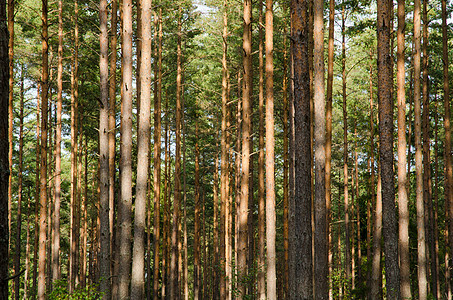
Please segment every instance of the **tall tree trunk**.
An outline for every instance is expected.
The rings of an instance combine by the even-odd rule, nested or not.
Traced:
[[[333,257],[332,252],[332,235],[331,222],[332,218],[331,213],[331,196],[332,192],[331,185],[331,172],[332,142],[332,110],[333,88],[333,74],[334,52],[334,28],[335,6],[335,0],[329,0],[329,25],[328,42],[328,64],[326,106],[326,156],[325,160],[326,184],[326,204],[328,244],[328,273],[330,286],[332,283],[332,278],[331,280]],[[329,289],[329,299],[333,299],[332,289]]]
[[[182,8],[180,5],[178,15],[177,51],[177,64],[176,87],[176,109],[175,120],[176,124],[175,137],[175,141],[176,145],[175,150],[175,177],[174,195],[173,210],[173,219],[171,241],[170,281],[170,299],[179,299],[180,292],[179,291],[179,275],[178,260],[179,222],[181,190],[181,180],[180,176],[181,166],[181,151],[180,147],[181,141],[181,98],[182,76],[182,53],[181,44],[182,34],[181,30],[182,24],[181,17],[182,19]]]
[[[444,108],[445,147],[444,149],[445,165],[445,179],[444,184],[445,202],[448,208],[447,212],[448,220],[447,224],[449,228],[447,232],[449,237],[448,241],[449,249],[449,258],[453,257],[453,238],[451,237],[453,230],[453,223],[452,219],[453,213],[453,168],[451,160],[451,138],[450,115],[451,106],[449,92],[449,83],[448,66],[449,62],[448,53],[448,45],[447,47],[448,38],[447,15],[446,0],[442,0],[442,32],[443,54],[443,74]],[[447,297],[452,298],[451,285],[451,273],[449,268],[446,264]],[[450,262],[447,258],[445,262]]]
[[[263,67],[264,62],[263,53],[263,1],[259,1],[258,5],[259,15],[258,23],[259,35],[258,45],[259,73],[259,90],[258,94],[259,118],[259,127],[258,170],[258,262],[257,260],[258,266],[257,282],[258,288],[258,300],[266,299],[266,278],[265,274],[266,269],[265,260],[265,234],[266,230],[265,221],[265,166],[264,133],[265,129],[264,100],[264,71]]]
[[[292,19],[291,30],[293,63],[294,73],[294,121],[295,138],[294,142],[295,184],[295,193],[293,203],[290,207],[290,227],[289,231],[290,237],[289,252],[290,280],[289,284],[290,292],[289,299],[309,299],[313,298],[312,261],[311,190],[311,145],[310,130],[311,126],[310,115],[309,57],[308,48],[309,31],[308,24],[308,1],[300,1],[292,0],[291,15]]]
[[[357,207],[356,209],[357,231],[357,262],[358,260],[357,269],[357,278],[358,284],[357,282],[356,288],[362,288],[363,284],[362,271],[362,250],[361,245],[362,241],[361,234],[361,216],[360,204],[359,181],[359,173],[358,158],[357,143],[357,139],[354,146],[355,168],[355,185],[356,203]],[[355,135],[357,138],[357,124],[355,124]]]
[[[22,241],[21,238],[22,216],[22,209],[23,185],[22,187],[23,179],[23,146],[24,142],[23,139],[24,105],[24,71],[23,66],[21,71],[20,90],[19,119],[19,151],[18,174],[18,197],[17,201],[16,240],[15,250],[14,265],[14,274],[16,275],[20,273],[20,267],[21,245]],[[20,276],[17,276],[14,280],[14,285],[15,289],[14,294],[16,300],[20,299]]]
[[[109,217],[110,249],[109,251],[110,257],[114,259],[114,253],[118,252],[114,244],[114,238],[115,234],[114,229],[114,223],[116,211],[115,208],[115,184],[116,168],[115,164],[116,152],[116,144],[115,140],[116,136],[116,82],[117,66],[116,68],[117,60],[117,22],[118,0],[113,0],[111,3],[112,6],[111,11],[111,26],[110,31],[111,37],[110,42],[111,54],[110,59],[109,88],[108,127],[108,136],[109,154],[108,158],[109,174]],[[115,260],[111,258],[111,272],[114,270]],[[117,281],[117,277],[112,277],[112,284]]]
[[[100,0],[100,61],[100,101],[101,101],[99,121],[99,152],[100,180],[99,184],[100,192],[99,196],[100,198],[99,216],[101,220],[100,237],[100,275],[104,280],[101,281],[100,290],[104,293],[103,300],[110,299],[111,295],[110,274],[110,237],[109,198],[109,121],[108,82],[108,39],[107,16],[107,0]]]
[[[37,95],[36,123],[36,137],[37,141],[36,146],[36,151],[35,188],[35,216],[34,221],[35,223],[33,259],[33,274],[32,299],[36,299],[37,295],[37,288],[38,266],[39,226],[36,225],[39,224],[39,207],[40,185],[40,153],[41,149],[40,144],[41,124],[40,115],[41,97],[40,90],[41,86],[38,82]]]
[[[370,96],[369,100],[370,106],[370,152],[369,158],[370,174],[370,186],[369,190],[371,194],[370,199],[367,204],[367,257],[368,267],[367,282],[370,286],[368,297],[370,299],[372,295],[373,285],[378,284],[372,280],[373,267],[372,260],[372,245],[371,235],[372,227],[372,211],[375,204],[376,195],[375,191],[374,152],[374,128],[373,113],[374,109],[373,98],[373,53],[370,47],[369,57],[370,55],[369,68],[369,90]]]
[[[435,293],[438,279],[436,270],[435,259],[434,226],[433,222],[434,218],[432,198],[431,163],[430,150],[430,142],[429,129],[430,131],[429,110],[430,100],[429,100],[428,63],[428,33],[427,0],[423,1],[423,11],[422,15],[423,23],[423,44],[422,49],[423,55],[422,68],[423,66],[422,83],[423,105],[422,125],[423,129],[422,135],[423,139],[423,197],[425,205],[425,226],[427,233],[426,240],[428,251],[426,258],[431,270],[431,292],[437,300],[437,296]]]
[[[201,256],[200,252],[201,248],[200,237],[200,211],[201,207],[200,198],[200,192],[199,171],[200,167],[199,164],[200,156],[199,149],[198,140],[196,140],[195,145],[195,159],[194,192],[194,200],[195,204],[194,215],[194,255],[194,293],[194,299],[197,300],[201,298]],[[195,136],[198,137],[199,135],[198,121],[195,121]]]
[[[88,230],[88,181],[87,177],[88,171],[88,157],[87,140],[87,136],[85,133],[84,139],[80,138],[80,148],[83,142],[83,147],[84,153],[80,152],[80,168],[84,170],[79,172],[83,175],[84,183],[83,194],[81,204],[81,212],[82,220],[81,231],[82,251],[80,265],[81,283],[81,287],[85,289],[87,282],[86,278],[87,274],[87,252]],[[85,163],[82,167],[82,155],[84,156]],[[82,177],[80,181],[82,183]]]
[[[121,179],[121,198],[119,207],[121,220],[119,220],[120,228],[120,250],[119,281],[119,289],[118,293],[119,299],[129,298],[130,269],[131,257],[131,251],[130,247],[131,239],[131,220],[132,198],[132,160],[131,156],[132,148],[132,99],[133,95],[132,78],[133,67],[132,64],[132,38],[133,34],[132,23],[133,16],[131,0],[123,0],[123,6],[122,10],[123,16],[123,22],[122,35],[123,41],[122,45],[123,51],[123,80],[122,84],[123,88],[121,131],[121,137],[122,141],[121,148]]]
[[[239,71],[237,76],[238,102],[237,104],[236,121],[237,132],[236,137],[236,156],[235,163],[236,161],[235,184],[236,189],[235,202],[235,230],[234,234],[235,238],[234,242],[235,248],[235,256],[234,261],[238,261],[239,253],[238,255],[239,249],[238,245],[239,239],[239,207],[241,200],[241,157],[242,159],[241,153],[242,121],[242,103],[241,92],[243,91],[241,88],[242,73],[243,72]],[[226,296],[229,300],[233,296],[231,292],[232,288],[237,288],[237,282],[230,281],[226,280]]]
[[[45,270],[46,260],[46,247],[47,205],[47,144],[48,92],[48,21],[47,17],[48,11],[48,5],[47,0],[42,0],[42,64],[41,87],[41,139],[40,174],[40,208],[39,231],[39,239],[38,286],[38,291],[37,295],[39,300],[44,300],[46,292]]]
[[[378,44],[377,48],[378,58],[378,89],[379,111],[379,131],[381,179],[382,194],[383,230],[385,259],[387,299],[398,299],[400,296],[400,281],[398,253],[398,221],[396,213],[393,162],[393,101],[392,97],[393,73],[391,66],[390,31],[390,12],[394,11],[390,9],[391,3],[387,0],[378,0],[377,5],[377,18]]]
[[[150,123],[151,97],[151,45],[152,33],[151,29],[152,5],[151,0],[141,0],[139,10],[141,13],[141,35],[140,82],[139,117],[138,122],[139,126],[138,131],[137,146],[138,150],[137,157],[137,176],[134,225],[134,237],[131,288],[131,299],[143,299],[145,295],[145,272],[144,274],[145,266],[144,262],[145,256],[145,238],[146,216],[146,200],[148,187],[149,153]]]
[[[434,133],[435,137],[434,146],[434,183],[433,200],[435,205],[434,212],[434,220],[433,224],[438,224],[438,215],[439,189],[438,180],[439,176],[438,151],[438,103],[437,95],[438,91],[436,91],[435,112],[434,110],[435,118]],[[435,250],[434,255],[435,261],[437,282],[433,294],[439,299],[441,298],[440,281],[440,276],[439,253],[439,230],[438,226],[434,226],[434,238]]]
[[[6,1],[0,2],[0,58],[2,62],[0,72],[0,172],[0,258],[0,299],[4,300],[8,299],[8,283],[6,279],[8,276],[8,262],[9,228],[8,220],[9,208],[8,186],[9,178],[9,160],[7,159],[9,151],[9,137],[7,133],[9,130],[8,118],[9,110],[9,89],[8,84],[10,76],[8,66],[9,66],[8,49],[8,33],[6,21]]]
[[[30,199],[28,202],[26,218],[27,219],[26,240],[25,261],[24,283],[24,299],[29,299],[28,295],[29,291],[29,284],[30,264],[30,218],[31,212]]]
[[[286,25],[284,28],[283,43],[284,47],[283,54],[283,81],[282,85],[283,101],[283,130],[284,134],[283,139],[283,153],[284,158],[283,167],[283,223],[284,249],[283,281],[282,291],[284,297],[288,297],[288,287],[289,275],[288,256],[289,234],[288,230],[289,208],[289,133],[288,114],[289,110],[288,95],[288,72],[287,33]],[[287,12],[287,8],[285,4],[284,8],[285,16]]]
[[[375,205],[375,210],[373,213],[374,226],[373,231],[373,246],[372,265],[371,284],[370,295],[370,299],[382,299],[382,280],[381,257],[382,228],[382,196],[381,190],[382,188],[380,166],[378,169],[378,177],[376,199]],[[372,171],[375,166],[372,165]],[[374,183],[373,186],[374,189]]]
[[[229,146],[227,142],[227,136],[229,128],[227,127],[228,93],[229,95],[228,84],[228,75],[227,56],[228,46],[227,42],[228,34],[228,22],[227,7],[228,1],[224,0],[223,5],[223,29],[222,36],[223,40],[222,71],[222,111],[221,134],[221,194],[220,235],[220,261],[222,265],[221,267],[219,292],[221,300],[227,299],[226,298],[228,287],[227,283],[228,277],[226,271],[228,267],[227,254],[227,247],[229,236],[228,217],[228,203],[229,199],[228,190],[229,184],[228,155]],[[217,203],[213,204],[217,207]]]
[[[427,299],[427,281],[426,258],[425,227],[424,214],[425,214],[423,196],[422,157],[421,124],[420,77],[421,38],[420,33],[420,28],[421,24],[420,17],[420,0],[415,0],[414,5],[414,94],[415,138],[415,143],[416,151],[415,155],[416,175],[416,198],[417,220],[418,261],[418,277],[419,299]]]
[[[315,299],[329,299],[328,269],[328,254],[326,200],[325,145],[326,143],[326,116],[324,86],[324,35],[323,12],[323,0],[315,0],[314,3],[314,106],[315,168],[315,188],[314,209],[315,231],[314,273],[315,283]]]
[[[162,10],[160,7],[159,12],[159,16],[155,23],[155,30],[159,30],[158,38],[157,55],[157,59],[155,76],[157,76],[157,80],[156,96],[154,100],[154,256],[153,299],[157,300],[159,295],[159,263],[160,225],[160,194],[161,164],[161,112],[162,90]]]
[[[349,206],[348,183],[348,142],[347,135],[348,131],[347,122],[347,110],[346,67],[346,46],[345,42],[346,36],[345,30],[346,30],[345,24],[346,20],[344,2],[341,13],[342,17],[342,87],[343,109],[343,169],[344,181],[343,180],[344,195],[345,226],[345,268],[346,284],[349,290],[350,285],[351,273],[351,247],[350,236],[349,213]]]
[[[266,22],[265,44],[266,64],[266,146],[266,155],[265,159],[266,171],[266,228],[267,272],[266,276],[267,282],[266,286],[268,299],[277,299],[277,288],[276,283],[277,279],[276,264],[276,252],[275,248],[276,234],[275,188],[275,175],[274,166],[275,162],[274,153],[275,144],[274,131],[274,100],[273,85],[274,85],[273,76],[273,0],[266,0],[266,12],[265,16]],[[325,202],[325,198],[322,200]],[[322,47],[322,42],[320,46]]]
[[[398,113],[398,198],[399,220],[399,247],[401,280],[400,285],[401,299],[411,299],[410,280],[409,242],[409,221],[408,198],[407,192],[408,190],[408,185],[406,169],[406,106],[405,83],[405,69],[404,65],[405,61],[404,51],[405,43],[405,4],[404,0],[399,0],[397,12],[398,18],[397,41],[397,91]]]
[[[7,31],[9,32],[9,36],[4,36],[8,41],[7,45],[8,49],[8,62],[5,61],[5,64],[8,63],[9,71],[8,84],[9,82],[8,95],[8,158],[9,174],[12,174],[13,160],[13,126],[14,116],[13,112],[14,90],[14,20],[15,0],[7,0]],[[10,175],[8,179],[8,210],[7,214],[8,218],[8,232],[11,232],[12,206],[12,175]],[[8,237],[7,246],[8,244],[8,253],[10,253],[11,244],[10,237]]]
[[[252,4],[251,0],[244,0],[243,19],[244,19],[243,28],[243,65],[244,77],[242,91],[242,110],[243,114],[242,129],[242,159],[241,197],[239,205],[238,218],[239,222],[238,253],[237,270],[238,268],[238,299],[241,300],[246,294],[246,286],[244,280],[247,275],[247,246],[248,232],[247,232],[250,187],[250,165],[252,146],[251,142],[252,102],[251,98],[252,90],[252,78],[251,74],[252,68],[252,34],[251,30],[252,8]]]
[[[184,223],[183,232],[183,250],[184,254],[183,273],[183,282],[184,290],[183,294],[185,300],[189,300],[189,289],[188,266],[188,243],[187,220],[187,191],[186,187],[187,185],[186,178],[187,180],[186,165],[186,128],[184,118],[184,114],[182,117],[183,151],[183,205],[184,203],[183,212]],[[216,174],[215,172],[214,183],[214,203],[218,203],[216,188],[218,184],[217,172]],[[216,214],[216,210],[214,207],[214,215]],[[183,111],[184,109],[184,103],[183,105]],[[218,168],[216,166],[216,172]]]
[[[56,134],[55,165],[55,198],[53,220],[52,255],[52,281],[55,283],[61,277],[59,254],[60,256],[60,215],[61,193],[61,151],[62,117],[62,105],[63,97],[62,99],[63,83],[63,2],[60,0],[58,3],[58,52],[57,87],[57,100],[56,123]]]

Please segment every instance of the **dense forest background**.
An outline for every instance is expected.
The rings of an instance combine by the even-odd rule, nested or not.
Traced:
[[[451,4],[445,0],[415,1],[362,0],[242,1],[102,0],[98,3],[87,0],[10,0],[2,1],[0,21],[10,32],[2,31],[2,46],[8,40],[8,55],[9,93],[1,93],[8,120],[9,136],[1,139],[9,142],[8,161],[2,161],[1,168],[9,168],[8,194],[1,208],[8,223],[0,237],[2,264],[0,299],[424,299],[452,299],[453,201],[449,84],[452,49]]]

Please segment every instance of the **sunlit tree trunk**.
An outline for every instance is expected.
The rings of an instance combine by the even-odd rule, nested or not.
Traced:
[[[252,148],[251,140],[252,104],[251,98],[252,88],[252,78],[251,74],[252,70],[252,34],[251,30],[252,4],[251,0],[244,0],[243,13],[243,67],[244,77],[242,91],[242,155],[241,160],[242,164],[241,181],[241,197],[238,209],[239,232],[237,249],[238,253],[237,268],[238,276],[238,300],[241,300],[246,294],[246,285],[244,281],[247,274],[247,264],[248,230],[247,226],[248,222],[248,217],[250,185],[250,159]]]
[[[399,220],[399,246],[401,281],[400,283],[401,299],[411,299],[410,280],[409,244],[409,222],[408,199],[407,190],[408,192],[408,186],[406,168],[406,106],[405,83],[405,58],[404,54],[405,40],[405,4],[404,0],[399,0],[397,12],[398,18],[397,41],[397,92],[398,114],[398,198]]]
[[[421,115],[420,72],[421,44],[420,28],[421,24],[420,15],[420,0],[415,0],[414,5],[414,101],[415,131],[415,145],[416,151],[415,156],[416,178],[416,199],[417,221],[417,241],[418,257],[417,261],[418,267],[418,277],[419,299],[427,299],[427,281],[426,258],[425,227],[424,215],[425,213],[423,197],[422,149],[421,132]]]
[[[434,136],[434,175],[434,182],[433,199],[435,207],[434,208],[434,238],[435,250],[434,254],[436,270],[437,282],[435,288],[433,292],[437,299],[441,299],[440,280],[440,276],[439,253],[439,229],[437,225],[439,220],[438,218],[439,188],[439,174],[438,151],[439,151],[438,146],[438,106],[437,91],[436,96],[435,108],[434,115],[435,113]]]
[[[314,3],[314,129],[315,145],[314,149],[315,153],[315,188],[314,209],[315,231],[314,273],[315,281],[315,299],[329,299],[328,269],[328,253],[326,203],[326,192],[325,155],[326,133],[326,118],[324,84],[324,35],[323,12],[323,0],[315,0]]]
[[[141,21],[140,40],[141,38],[140,81],[139,110],[137,146],[138,150],[137,157],[137,177],[135,207],[134,230],[133,253],[131,287],[131,299],[143,299],[145,296],[145,266],[144,262],[145,258],[145,238],[146,216],[146,200],[148,187],[149,153],[150,123],[151,97],[151,44],[152,34],[151,29],[152,5],[151,0],[141,0],[139,10],[141,13]]]
[[[121,157],[121,175],[120,179],[121,185],[121,194],[119,206],[120,214],[119,226],[120,234],[120,238],[119,275],[119,288],[118,293],[119,299],[124,299],[129,298],[130,268],[131,258],[131,220],[132,198],[132,101],[133,93],[132,78],[133,66],[132,57],[133,53],[132,48],[132,43],[133,31],[132,24],[133,16],[131,0],[123,0],[123,6],[122,10],[123,22],[122,35],[123,41],[122,45],[123,69],[123,77],[122,81],[123,90],[122,107],[121,130],[121,138],[122,140],[120,153]]]
[[[87,282],[87,252],[88,230],[88,181],[87,177],[88,171],[88,157],[87,140],[87,136],[85,133],[83,141],[81,136],[80,141],[81,148],[83,142],[83,154],[80,151],[80,168],[84,170],[80,171],[81,175],[80,182],[82,182],[82,175],[84,182],[83,194],[81,204],[81,214],[82,218],[81,233],[82,249],[80,265],[81,275],[81,287],[85,289]],[[83,155],[85,164],[82,167],[82,155]]]
[[[382,230],[382,208],[381,177],[380,166],[378,169],[378,174],[377,191],[375,199],[375,208],[373,214],[373,228],[373,248],[372,263],[371,286],[371,295],[370,299],[382,299],[382,280],[381,257],[381,252]],[[374,168],[373,164],[371,168]]]
[[[268,299],[277,299],[277,290],[276,251],[275,247],[276,235],[276,222],[275,199],[275,173],[274,169],[275,159],[274,149],[275,145],[274,130],[274,86],[273,75],[274,71],[273,62],[273,0],[266,0],[266,8],[265,21],[266,19],[265,32],[266,76],[266,106],[265,110],[266,128],[266,156],[265,158],[266,172],[266,249],[267,266],[266,280],[267,295]],[[322,200],[325,202],[325,198]]]
[[[308,42],[309,38],[308,17],[308,1],[302,1],[292,0],[291,5],[291,13],[292,21],[291,28],[292,50],[294,74],[294,90],[293,94],[294,100],[294,169],[295,191],[293,203],[290,208],[289,232],[290,236],[289,253],[290,276],[289,287],[289,299],[313,299],[312,261],[311,190],[311,143],[310,130],[311,126],[310,117],[309,55]]]
[[[101,220],[100,237],[100,275],[104,280],[101,281],[100,289],[104,294],[103,299],[106,300],[111,298],[110,292],[111,288],[110,281],[110,242],[109,197],[109,142],[108,138],[109,132],[109,124],[108,81],[108,40],[107,17],[107,0],[101,0],[100,3],[100,64],[100,89],[101,101],[99,121],[99,152],[100,180],[99,184],[100,192],[100,197],[99,216]]]
[[[38,280],[38,289],[37,294],[39,300],[44,300],[46,292],[45,270],[46,262],[46,247],[47,207],[47,144],[48,92],[48,21],[47,17],[48,13],[48,5],[47,0],[42,0],[42,67],[41,82],[41,121],[40,170],[40,207],[39,230],[39,245]]]

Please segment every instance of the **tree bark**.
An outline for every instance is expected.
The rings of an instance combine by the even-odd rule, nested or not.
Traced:
[[[162,10],[160,7],[159,12],[159,16],[155,24],[155,30],[159,31],[158,35],[157,58],[155,77],[157,75],[157,86],[156,97],[154,100],[154,266],[153,289],[153,296],[154,300],[157,300],[159,296],[159,262],[160,258],[159,254],[160,234],[160,194],[161,188],[160,184],[161,174],[161,115],[162,89]]]
[[[7,29],[10,35],[5,37],[8,41],[7,45],[8,49],[8,59],[9,75],[8,80],[9,84],[8,95],[9,100],[8,103],[8,147],[8,157],[9,173],[10,175],[8,179],[8,229],[11,233],[12,209],[12,183],[13,151],[13,126],[14,116],[13,112],[14,90],[14,19],[15,1],[9,0],[7,2]],[[10,252],[11,244],[10,237],[8,237],[8,253]]]
[[[408,185],[406,167],[406,105],[405,82],[405,57],[404,53],[405,43],[405,4],[404,0],[399,0],[397,12],[398,19],[397,40],[397,92],[398,114],[398,198],[399,220],[399,248],[401,280],[400,285],[401,299],[411,299],[410,280],[409,242],[409,221],[408,198],[407,192],[408,190]]]
[[[266,269],[265,260],[265,234],[266,230],[265,221],[266,216],[265,211],[265,169],[264,130],[265,115],[264,114],[264,75],[263,40],[263,1],[259,1],[258,5],[259,15],[258,24],[259,34],[258,41],[259,79],[258,105],[259,111],[259,136],[258,159],[258,262],[257,286],[258,300],[266,299],[266,278],[265,274]]]
[[[197,139],[195,142],[195,152],[194,154],[195,158],[194,189],[194,202],[195,206],[194,215],[194,265],[194,299],[197,300],[202,297],[201,292],[201,253],[200,232],[201,234],[200,225],[200,212],[201,208],[200,197],[200,181],[199,183],[200,175],[199,173],[200,167],[199,163],[200,157],[198,141]],[[199,136],[199,132],[198,121],[195,121],[195,136]]]
[[[8,219],[9,209],[8,205],[9,201],[8,193],[9,171],[9,162],[8,158],[9,148],[9,137],[7,133],[9,130],[8,118],[9,96],[9,89],[8,84],[9,80],[8,35],[6,13],[6,2],[1,0],[0,5],[0,57],[1,61],[0,78],[0,299],[4,300],[8,299],[8,282],[5,280],[8,276],[8,254],[9,228]]]
[[[242,150],[241,197],[239,205],[238,218],[239,223],[238,252],[237,270],[238,272],[238,299],[241,300],[246,294],[246,284],[245,280],[247,275],[247,267],[248,227],[247,229],[250,189],[250,165],[252,146],[251,142],[252,102],[251,98],[252,88],[252,78],[251,74],[252,68],[252,34],[251,30],[252,4],[251,0],[244,0],[243,13],[243,67],[244,77],[242,91]]]
[[[182,34],[181,30],[182,24],[181,17],[182,19],[182,8],[180,5],[178,15],[177,51],[177,56],[176,95],[176,109],[175,120],[176,124],[175,137],[175,141],[176,145],[175,150],[175,177],[173,212],[173,219],[171,241],[170,281],[170,299],[179,299],[180,292],[179,291],[179,281],[178,252],[179,230],[178,231],[179,222],[181,190],[181,180],[180,176],[181,166],[181,151],[180,147],[181,141],[181,98],[182,76],[182,53],[181,44]]]
[[[291,13],[292,20],[291,29],[293,63],[294,73],[294,119],[295,139],[294,143],[295,183],[295,192],[293,205],[290,205],[290,212],[289,229],[290,237],[289,252],[290,280],[289,284],[290,292],[289,299],[312,299],[313,295],[312,247],[311,196],[311,145],[310,130],[311,126],[310,115],[309,57],[308,48],[309,33],[308,22],[308,1],[302,1],[292,0]]]
[[[333,283],[331,278],[333,258],[332,251],[332,239],[331,218],[332,220],[331,211],[331,195],[332,191],[331,186],[331,168],[332,146],[332,110],[333,88],[333,74],[334,52],[334,28],[335,6],[335,0],[329,0],[329,25],[328,42],[328,67],[326,99],[326,144],[325,148],[326,154],[325,163],[326,183],[326,204],[328,244],[328,271],[330,285]],[[333,299],[332,290],[329,288],[329,299]]]
[[[42,0],[42,67],[41,82],[41,125],[40,174],[40,208],[39,231],[39,246],[38,279],[38,290],[37,294],[39,300],[44,300],[46,292],[45,270],[46,260],[46,247],[47,207],[47,144],[48,92],[48,21],[47,17],[48,11],[48,5],[47,0]]]
[[[420,0],[415,0],[414,5],[414,104],[415,128],[414,132],[415,136],[415,145],[416,151],[415,156],[416,178],[416,199],[417,221],[418,261],[418,277],[419,299],[427,299],[427,283],[426,256],[425,229],[424,213],[425,215],[423,196],[422,151],[421,128],[420,75],[421,40],[420,31],[421,22],[420,19]]]
[[[266,143],[266,155],[265,159],[266,171],[266,238],[267,272],[266,276],[267,282],[267,295],[268,299],[277,299],[277,288],[276,284],[277,278],[275,241],[276,243],[276,222],[275,199],[275,173],[274,169],[275,159],[274,116],[274,86],[273,75],[274,71],[273,62],[273,0],[266,0],[266,12],[265,16],[266,22],[265,44],[266,64]],[[323,200],[325,204],[325,196]]]
[[[141,0],[139,9],[141,13],[141,24],[140,37],[141,41],[140,78],[140,90],[139,109],[137,148],[138,148],[137,159],[137,176],[134,225],[133,259],[132,264],[131,293],[131,299],[143,299],[145,295],[145,266],[144,262],[145,258],[145,238],[146,216],[146,200],[148,187],[149,153],[150,123],[151,97],[151,44],[152,34],[151,29],[152,5],[151,0]]]
[[[398,253],[398,221],[396,213],[395,200],[395,194],[393,164],[393,101],[392,97],[393,73],[391,65],[390,32],[390,21],[391,17],[390,12],[394,12],[390,8],[391,2],[387,0],[378,0],[377,5],[377,21],[378,43],[377,49],[378,57],[378,90],[379,112],[379,131],[381,179],[382,192],[383,232],[385,260],[387,295],[387,299],[398,299],[400,296],[400,281]]]
[[[121,131],[121,137],[122,141],[120,153],[121,157],[121,174],[120,178],[121,184],[121,198],[119,207],[120,213],[120,247],[119,278],[119,288],[118,293],[119,299],[124,299],[129,298],[130,268],[131,258],[131,221],[132,199],[132,160],[131,156],[132,150],[132,99],[133,95],[132,76],[133,69],[132,62],[132,41],[133,33],[132,22],[133,16],[131,0],[123,0],[123,6],[122,10],[123,16],[123,32],[122,36],[123,40],[122,46],[123,50],[123,80],[122,84],[123,88]]]
[[[323,0],[315,0],[314,3],[314,112],[315,164],[315,188],[314,209],[315,231],[314,276],[315,280],[315,299],[329,299],[328,269],[328,254],[326,200],[325,146],[326,142],[326,116],[324,86],[324,35],[323,12]]]
[[[448,37],[447,16],[446,1],[442,0],[442,32],[443,54],[443,74],[444,108],[445,147],[444,149],[445,165],[445,185],[444,183],[445,202],[448,206],[447,214],[449,222],[447,222],[449,239],[448,238],[449,252],[449,258],[453,257],[453,239],[451,235],[453,231],[453,223],[452,219],[453,213],[453,170],[451,158],[451,135],[450,114],[451,108],[449,92],[450,91],[449,84],[448,63],[449,65],[448,50],[448,45],[447,47]],[[447,296],[451,299],[451,285],[450,270],[446,265],[447,273]]]

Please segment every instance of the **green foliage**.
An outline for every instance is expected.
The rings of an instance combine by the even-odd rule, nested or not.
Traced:
[[[97,284],[89,285],[84,288],[80,287],[76,288],[72,293],[69,293],[67,288],[68,284],[66,280],[58,280],[55,284],[53,289],[48,298],[50,300],[92,300],[101,299],[103,293],[99,292]]]

